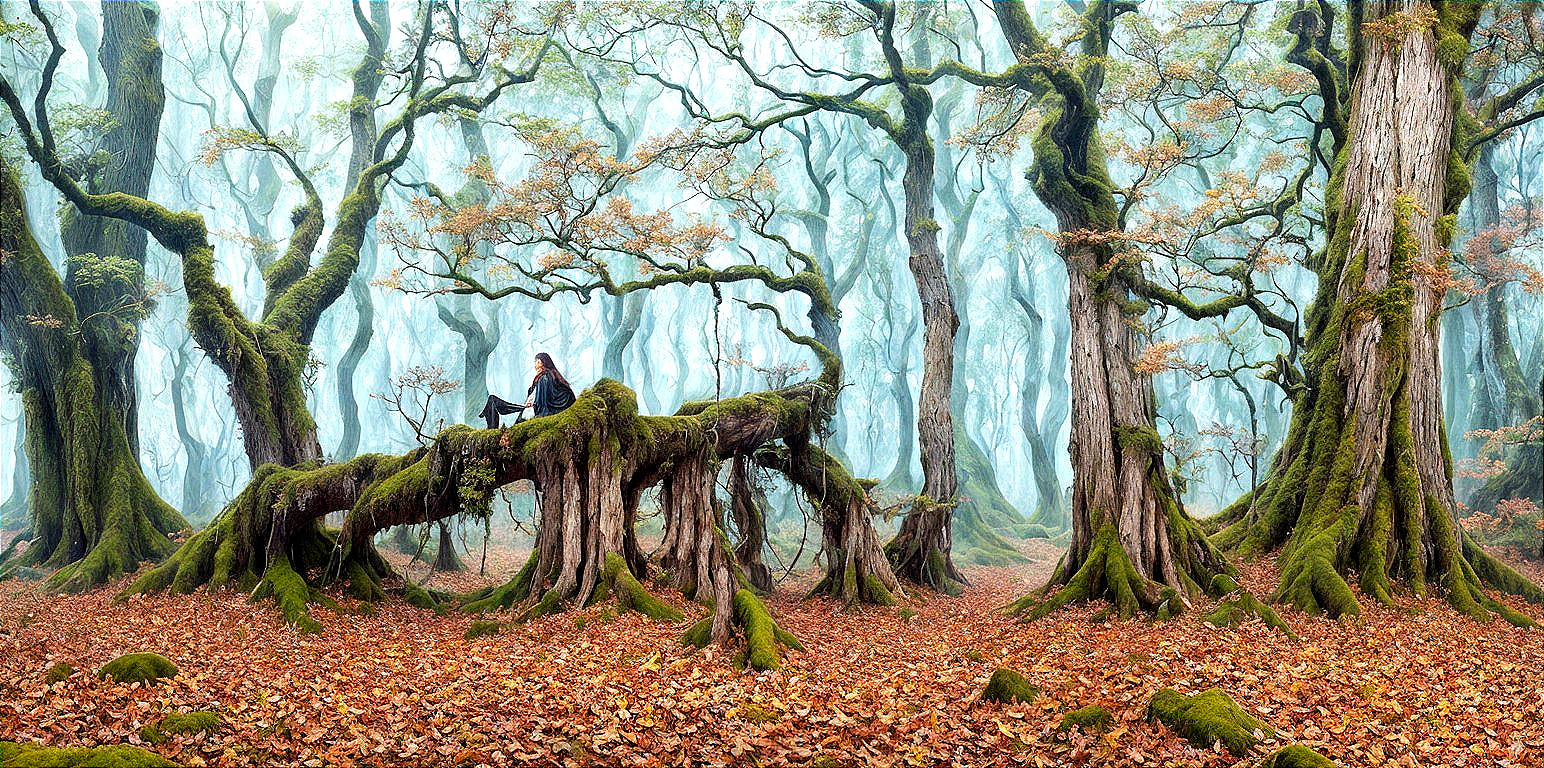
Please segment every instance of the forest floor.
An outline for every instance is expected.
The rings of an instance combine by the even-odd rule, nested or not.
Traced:
[[[685,650],[677,641],[687,622],[669,625],[601,606],[547,617],[490,637],[464,641],[471,617],[438,615],[391,600],[372,617],[314,609],[326,632],[303,636],[283,625],[272,603],[250,604],[237,592],[145,598],[114,606],[115,587],[78,596],[42,597],[25,584],[0,584],[0,739],[71,745],[137,742],[139,729],[171,711],[217,710],[226,721],[217,733],[179,736],[151,749],[181,764],[505,764],[568,762],[611,764],[1117,764],[1258,765],[1260,759],[1198,749],[1143,717],[1147,700],[1161,687],[1195,692],[1218,686],[1281,733],[1265,748],[1300,742],[1349,765],[1495,765],[1544,763],[1543,632],[1464,619],[1436,599],[1398,609],[1372,607],[1348,624],[1287,613],[1298,642],[1254,622],[1232,630],[1202,624],[1199,609],[1162,625],[1139,620],[1089,624],[1094,606],[1064,610],[1034,624],[1019,624],[993,612],[1044,580],[1058,553],[1046,542],[1029,542],[1030,566],[968,569],[972,584],[962,597],[913,602],[909,619],[895,609],[840,613],[828,602],[799,600],[810,576],[794,576],[770,600],[775,617],[805,643],[778,672],[741,672],[725,649]],[[150,688],[98,680],[92,673],[114,657],[132,651],[158,651],[182,668],[174,679]],[[1044,692],[1030,704],[983,703],[979,692],[999,665],[1021,672]],[[1103,734],[1058,733],[1062,712],[1091,704],[1107,706],[1117,719]],[[514,552],[493,552],[489,577],[460,576],[458,586],[502,580],[520,560]],[[1268,562],[1251,567],[1243,582],[1264,594],[1275,581]],[[46,685],[44,671],[63,660],[79,670],[64,682]]]

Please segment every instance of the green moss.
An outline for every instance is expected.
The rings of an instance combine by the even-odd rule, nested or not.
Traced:
[[[158,728],[154,725],[148,724],[139,729],[138,734],[140,740],[148,744],[155,745],[159,745],[168,741],[168,737]]]
[[[748,722],[760,724],[764,723],[773,722],[779,719],[779,715],[753,703],[742,705],[741,710],[740,718]]]
[[[1257,599],[1254,594],[1238,585],[1236,581],[1226,575],[1219,574],[1213,580],[1212,589],[1213,593],[1225,596],[1216,609],[1204,616],[1203,620],[1217,627],[1237,626],[1252,618],[1257,618],[1270,627],[1295,640],[1296,636],[1274,610]]]
[[[1060,721],[1057,729],[1064,731],[1077,727],[1081,732],[1086,733],[1107,728],[1113,723],[1113,715],[1108,709],[1096,705],[1092,705],[1075,710],[1067,712]]]
[[[712,618],[708,617],[694,624],[686,630],[681,639],[682,645],[690,647],[702,648],[707,646],[712,640]]]
[[[100,680],[110,678],[120,683],[130,683],[139,682],[149,684],[177,675],[179,671],[175,665],[164,657],[154,653],[130,653],[119,657],[103,666],[97,675]]]
[[[1334,768],[1335,764],[1332,760],[1305,746],[1299,745],[1289,745],[1273,753],[1262,762],[1261,768]]]
[[[287,557],[281,554],[273,557],[264,573],[263,582],[253,594],[255,599],[271,595],[276,600],[287,622],[302,633],[316,634],[321,632],[321,625],[310,616],[307,606],[311,591],[303,577],[292,568]]]
[[[744,629],[746,640],[746,661],[748,666],[759,671],[777,669],[782,665],[777,648],[779,642],[796,649],[801,648],[797,640],[787,633],[777,629],[762,601],[750,589],[739,589],[734,596],[734,606],[735,614]]]
[[[463,636],[464,640],[471,640],[486,636],[499,635],[503,630],[503,624],[497,621],[485,620],[474,620],[465,632]]]
[[[1161,689],[1152,698],[1148,707],[1148,717],[1165,725],[1198,748],[1207,749],[1219,741],[1235,756],[1244,757],[1265,738],[1274,737],[1275,733],[1271,727],[1247,714],[1222,690],[1214,688],[1198,694],[1184,695],[1173,689]]]
[[[1150,426],[1115,426],[1114,433],[1117,443],[1121,448],[1144,451],[1155,456],[1163,454],[1163,445],[1162,440],[1156,429]]]
[[[75,668],[71,665],[65,662],[60,662],[51,666],[47,671],[45,675],[45,679],[48,684],[54,684],[66,680],[75,673]]]
[[[624,559],[616,553],[608,553],[605,557],[602,574],[603,582],[609,586],[620,607],[636,611],[652,618],[673,622],[682,620],[684,616],[679,610],[648,593],[632,574]]]
[[[1006,668],[999,668],[992,675],[982,693],[982,700],[1000,703],[1026,703],[1034,700],[1040,694],[1040,689],[1032,684],[1020,674]]]
[[[0,765],[22,768],[70,768],[89,766],[100,768],[149,768],[177,765],[153,753],[131,745],[107,745],[92,747],[68,747],[58,748],[4,741],[0,741]]]
[[[218,712],[203,710],[187,713],[172,713],[165,715],[158,728],[165,733],[186,735],[197,733],[214,733],[223,722],[223,718]]]

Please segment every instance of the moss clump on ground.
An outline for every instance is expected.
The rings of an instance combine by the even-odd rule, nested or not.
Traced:
[[[1264,739],[1276,735],[1270,726],[1252,717],[1242,710],[1230,696],[1219,689],[1214,688],[1198,694],[1186,695],[1172,689],[1159,690],[1153,697],[1148,706],[1148,717],[1165,725],[1198,748],[1209,748],[1220,740],[1234,756],[1245,756]]]
[[[132,653],[123,655],[103,666],[98,675],[99,680],[110,678],[120,683],[129,683],[140,682],[148,684],[177,675],[179,671],[175,665],[164,657],[154,653]]]
[[[203,710],[187,713],[172,713],[165,716],[159,725],[159,729],[165,733],[185,735],[196,733],[214,733],[223,722],[222,716],[216,712]]]
[[[1039,693],[1039,688],[1033,685],[1020,674],[1005,668],[999,668],[992,675],[982,694],[983,700],[1001,703],[1031,702]]]
[[[1309,748],[1301,745],[1290,745],[1279,750],[1268,757],[1261,763],[1261,768],[1334,768],[1335,764],[1332,760]]]
[[[138,735],[141,741],[148,744],[157,745],[163,744],[168,738],[157,726],[153,725],[147,724],[138,731]]]
[[[75,670],[73,666],[65,662],[60,662],[51,666],[47,671],[45,675],[46,683],[53,684],[67,679],[74,674]]]
[[[28,744],[0,741],[0,765],[22,768],[73,768],[79,766],[92,766],[102,768],[144,768],[177,765],[153,753],[132,745],[108,745],[93,747],[69,747],[59,748]]]
[[[1113,715],[1108,709],[1095,705],[1067,712],[1058,725],[1058,730],[1065,731],[1077,727],[1084,733],[1109,727],[1113,722]]]
[[[503,626],[499,621],[483,620],[474,620],[464,634],[464,640],[471,640],[482,637],[501,634],[503,630]]]

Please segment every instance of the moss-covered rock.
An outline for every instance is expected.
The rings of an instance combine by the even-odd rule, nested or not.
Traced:
[[[98,673],[98,678],[103,679],[111,678],[120,683],[140,682],[150,684],[166,678],[174,677],[179,671],[175,665],[164,657],[154,653],[130,653],[119,657],[105,665]]]
[[[1096,730],[1102,730],[1109,727],[1113,721],[1113,715],[1108,709],[1096,705],[1093,705],[1067,712],[1063,717],[1058,726],[1058,730],[1070,730],[1075,726],[1085,733]]]
[[[1300,745],[1291,745],[1281,749],[1267,757],[1262,763],[1261,768],[1333,768],[1336,764],[1330,759],[1307,747]]]
[[[60,682],[67,679],[75,673],[74,667],[66,662],[60,662],[53,665],[46,671],[45,677],[47,684],[52,684]]]
[[[1159,690],[1152,698],[1148,707],[1148,717],[1164,724],[1198,748],[1209,748],[1219,740],[1234,756],[1245,756],[1265,738],[1274,737],[1275,733],[1271,727],[1245,713],[1229,695],[1219,689],[1214,688],[1198,694],[1186,695],[1172,689]]]
[[[464,634],[464,640],[471,640],[482,637],[496,635],[502,633],[504,626],[499,622],[494,620],[474,620]]]
[[[92,747],[67,747],[59,748],[28,744],[0,741],[0,765],[19,768],[70,768],[91,766],[101,768],[143,768],[177,765],[153,753],[132,745],[107,745]]]
[[[1033,685],[1020,674],[1006,668],[999,668],[992,675],[982,694],[983,700],[1001,703],[1029,702],[1039,695],[1039,688]]]
[[[185,735],[196,733],[214,733],[223,722],[222,716],[216,712],[204,710],[187,713],[172,713],[165,716],[158,727],[165,733]]]

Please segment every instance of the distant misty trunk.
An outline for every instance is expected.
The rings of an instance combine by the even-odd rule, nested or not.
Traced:
[[[624,360],[627,349],[640,328],[647,291],[634,291],[623,296],[612,298],[603,311],[608,331],[602,357],[602,377],[624,381]]]
[[[355,331],[335,368],[336,397],[342,422],[342,435],[334,457],[341,461],[357,454],[361,436],[359,409],[354,379],[360,362],[368,350],[374,333],[374,309],[369,282],[376,265],[377,241],[371,231],[360,246],[359,263],[349,282],[348,291],[356,311]],[[389,3],[370,3],[372,24],[379,34],[378,41],[370,43],[364,63],[355,70],[353,76],[353,98],[350,103],[349,120],[352,146],[345,186],[353,189],[365,167],[372,161],[371,152],[377,138],[378,130],[374,113],[377,94],[384,74],[380,67],[385,52],[384,39],[389,27]]]
[[[1498,284],[1488,288],[1477,300],[1473,315],[1479,320],[1478,347],[1474,363],[1469,368],[1474,400],[1469,427],[1476,429],[1492,429],[1524,423],[1540,413],[1540,393],[1534,382],[1525,379],[1512,339],[1507,297],[1508,285]],[[1540,484],[1544,471],[1544,447],[1535,443],[1509,448],[1503,456],[1505,467],[1499,474],[1486,480],[1470,497],[1470,507],[1491,514],[1500,500],[1512,498],[1532,498],[1542,504]],[[1493,165],[1494,143],[1487,143],[1480,151],[1473,173],[1474,187],[1471,202],[1477,232],[1492,231],[1502,223],[1499,201],[1499,181]]]
[[[487,374],[490,360],[501,339],[501,325],[496,312],[485,327],[468,306],[454,298],[436,300],[436,310],[439,320],[450,330],[460,336],[463,342],[463,352],[461,370],[464,404],[462,418],[470,424],[480,414],[488,398]],[[446,305],[451,303],[459,303],[454,309]],[[509,398],[517,399],[518,392]]]

